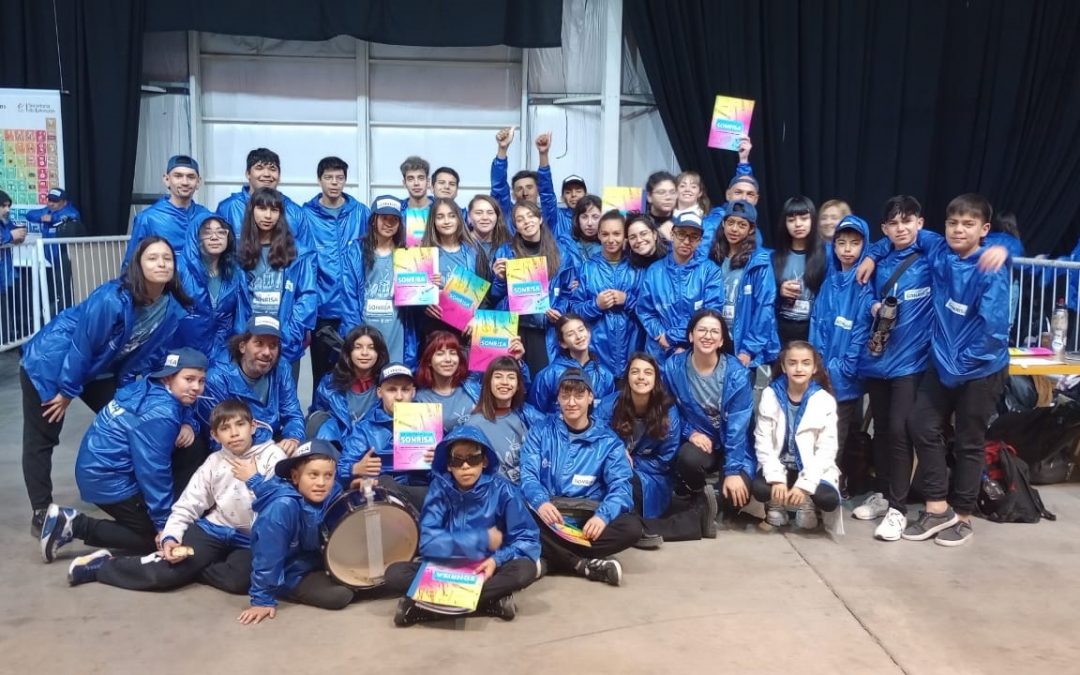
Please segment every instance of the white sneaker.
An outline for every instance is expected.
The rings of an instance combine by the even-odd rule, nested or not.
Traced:
[[[875,492],[870,494],[864,502],[852,511],[852,516],[857,519],[862,520],[873,520],[883,517],[889,510],[889,504],[881,492]]]
[[[889,508],[883,520],[877,527],[874,533],[874,537],[879,540],[886,541],[898,541],[907,525],[907,520],[905,515],[896,509]]]

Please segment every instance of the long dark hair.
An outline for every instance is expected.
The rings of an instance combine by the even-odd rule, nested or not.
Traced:
[[[351,353],[357,341],[362,337],[370,338],[377,353],[376,361],[371,370],[373,379],[389,361],[389,352],[385,341],[380,331],[373,327],[366,325],[359,325],[350,330],[344,339],[338,359],[333,368],[330,383],[332,388],[340,392],[346,392],[352,384],[356,375],[355,368],[351,359]]]
[[[687,337],[688,341],[696,326],[700,321],[706,318],[712,318],[718,321],[720,325],[722,343],[717,352],[734,356],[734,346],[726,322],[720,312],[710,308],[703,308],[694,314],[688,324],[687,331]],[[691,352],[693,349],[693,345],[691,345]]]
[[[718,265],[722,266],[727,258],[731,256],[730,268],[739,269],[745,267],[757,247],[756,236],[756,224],[750,221],[750,227],[745,238],[733,248],[724,234],[724,226],[722,222],[714,238],[712,249],[709,255],[710,259]],[[733,216],[746,218],[743,214],[737,212],[733,213],[725,213],[724,221]]]
[[[655,385],[650,393],[645,414],[643,418],[645,435],[658,440],[664,439],[670,431],[669,409],[676,402],[666,388],[661,378],[659,364],[652,356],[642,352],[635,352],[629,357],[614,406],[610,426],[620,438],[629,445],[632,440],[634,423],[637,418],[632,399],[632,392],[629,382],[629,370],[634,361],[642,361],[648,364],[654,369]]]
[[[483,201],[487,203],[494,209],[496,216],[496,222],[494,228],[491,233],[490,248],[492,252],[496,251],[504,244],[511,240],[510,232],[500,205],[497,200],[489,195],[483,194],[478,194],[471,199],[468,205],[468,211],[470,214],[474,205],[477,201]]]
[[[803,349],[812,352],[815,371],[816,371],[812,378],[820,387],[831,395],[833,394],[833,390],[830,377],[821,355],[811,343],[800,340],[792,340],[787,343],[781,351],[778,358],[777,363],[779,367],[772,377],[774,381],[783,374],[782,365],[787,354],[791,351],[797,349]]]
[[[377,219],[381,217],[388,218],[398,218],[398,228],[393,236],[393,242],[394,248],[405,248],[405,230],[403,217],[399,216],[373,213],[369,220],[366,234],[363,238],[361,247],[364,267],[365,272],[370,271],[374,264],[375,252],[378,242]]]
[[[603,214],[602,202],[599,196],[587,194],[579,199],[572,212],[572,238],[577,241],[599,242],[597,234],[590,236],[586,236],[581,229],[579,219],[590,207],[594,207]]]
[[[776,230],[776,246],[773,256],[774,273],[779,286],[787,258],[791,252],[793,240],[786,226],[787,217],[809,214],[811,222],[810,232],[806,240],[804,284],[816,294],[824,280],[826,269],[825,248],[820,236],[817,211],[812,201],[803,195],[789,198],[785,203]]]
[[[149,246],[158,243],[164,243],[172,254],[174,261],[174,272],[172,278],[166,283],[163,293],[171,294],[175,300],[188,309],[193,306],[193,301],[185,292],[179,279],[176,268],[177,263],[175,252],[167,239],[153,234],[140,241],[133,254],[132,261],[128,266],[121,280],[121,287],[130,293],[135,305],[141,307],[149,306],[156,299],[150,297],[145,277],[141,266],[142,258]]]
[[[509,356],[501,356],[494,359],[488,366],[483,375],[481,391],[478,401],[473,411],[480,414],[489,421],[493,422],[496,418],[492,385],[492,377],[495,371],[513,372],[517,374],[518,381],[517,389],[511,400],[511,410],[519,410],[525,401],[525,385],[522,371],[517,361]]]
[[[259,188],[252,193],[245,211],[240,235],[238,260],[242,268],[247,271],[254,270],[260,258],[262,247],[259,230],[254,220],[254,207],[268,207],[279,211],[279,218],[271,233],[268,261],[273,269],[282,269],[292,263],[297,258],[297,248],[287,218],[283,195],[277,190],[270,188]]]
[[[553,282],[560,269],[561,260],[559,247],[555,237],[548,225],[543,219],[540,207],[536,203],[525,201],[519,201],[513,205],[512,217],[518,209],[524,209],[535,215],[541,222],[540,228],[539,255],[546,257],[549,280]],[[511,241],[511,248],[517,258],[525,258],[534,255],[525,248],[525,241],[518,230]]]
[[[434,198],[429,210],[429,213],[421,243],[425,247],[441,247],[435,224],[436,211],[441,206],[448,207],[458,223],[456,234],[458,246],[473,251],[476,256],[476,269],[470,271],[485,279],[490,277],[490,269],[487,256],[482,247],[478,246],[475,237],[467,227],[460,207],[452,198]]]
[[[644,201],[645,211],[652,215],[653,202],[649,196],[661,182],[671,181],[677,188],[676,177],[669,172],[661,170],[653,173],[648,177],[643,195]],[[653,217],[662,217],[666,219],[670,219],[673,213],[659,214]]]
[[[230,280],[233,272],[233,265],[236,259],[237,247],[235,236],[232,227],[223,219],[215,215],[206,218],[199,226],[200,235],[202,231],[208,223],[215,222],[226,232],[226,248],[220,255],[218,259],[218,274],[225,281]],[[198,242],[201,248],[202,242],[201,235]],[[202,252],[200,248],[200,256]]]
[[[644,269],[648,267],[654,262],[664,258],[668,254],[667,243],[660,234],[654,221],[648,214],[636,211],[631,211],[626,214],[624,230],[627,240],[626,246],[629,252],[631,266],[638,269]],[[656,241],[654,253],[651,257],[642,256],[633,251],[629,244],[629,228],[636,223],[645,224],[653,233]]]

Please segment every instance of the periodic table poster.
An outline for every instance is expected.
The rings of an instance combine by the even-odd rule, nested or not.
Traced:
[[[12,221],[25,222],[25,212],[45,206],[47,193],[52,187],[64,187],[64,164],[60,93],[52,90],[10,89],[0,88],[0,183],[0,187],[12,197]]]

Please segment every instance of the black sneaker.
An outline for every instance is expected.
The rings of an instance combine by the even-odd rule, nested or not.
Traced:
[[[42,530],[46,516],[47,508],[33,510],[31,525],[31,531],[34,538],[40,540]]]
[[[699,507],[701,511],[701,528],[702,538],[711,539],[717,537],[717,525],[716,520],[718,512],[718,504],[715,489],[710,485],[706,485],[703,491]]]
[[[485,604],[480,607],[481,614],[488,616],[499,618],[505,621],[512,621],[516,615],[516,604],[512,594],[495,599]]]
[[[658,534],[643,532],[640,538],[634,545],[635,548],[646,550],[655,550],[660,548],[664,541],[662,536]]]
[[[419,622],[423,619],[423,613],[421,609],[417,607],[415,601],[408,597],[404,597],[399,600],[393,621],[396,627],[406,627],[411,626]]]
[[[953,526],[939,532],[935,538],[935,543],[942,546],[953,547],[962,546],[972,539],[973,535],[973,529],[969,521],[961,520]]]
[[[942,531],[955,525],[960,519],[951,507],[939,514],[930,513],[924,510],[916,521],[907,525],[901,536],[904,540],[921,541],[931,538]]]
[[[621,584],[622,572],[620,563],[614,559],[607,559],[597,558],[584,560],[583,575],[590,580],[605,582],[613,586],[618,586]]]

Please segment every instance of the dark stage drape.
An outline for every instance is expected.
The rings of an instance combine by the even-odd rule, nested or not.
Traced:
[[[66,186],[72,202],[81,210],[88,233],[102,235],[127,233],[136,150],[145,5],[139,0],[5,0],[0,18],[0,87],[64,90],[62,101]]]
[[[625,0],[626,22],[637,43],[665,125],[680,165],[701,171],[710,195],[721,198],[736,161],[735,153],[705,147],[714,98],[718,93],[754,99],[752,164],[762,186],[767,242],[785,198],[802,193],[816,200],[844,197],[878,234],[882,203],[892,194],[913,194],[923,202],[928,226],[940,230],[949,199],[971,190],[986,194],[998,210],[1016,211],[1028,252],[1070,251],[1080,234],[1080,64],[1080,2],[1053,0],[1018,2],[1006,0],[927,1],[907,0],[737,0]]]

